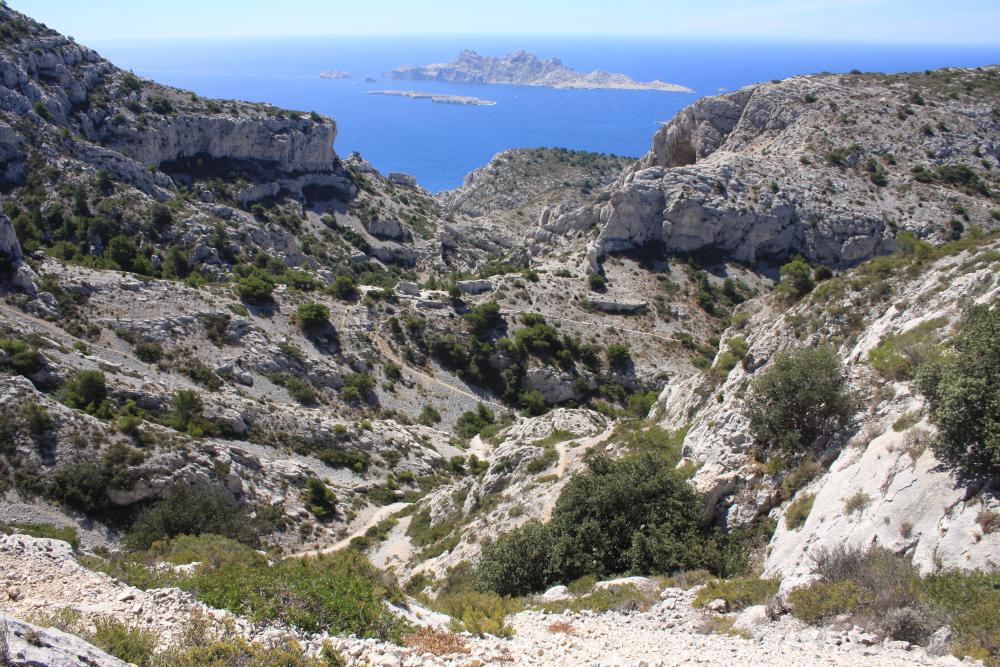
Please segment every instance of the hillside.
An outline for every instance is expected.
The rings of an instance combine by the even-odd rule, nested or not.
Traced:
[[[182,665],[219,664],[649,664],[657,661],[768,664],[791,658],[816,665],[998,663],[997,401],[1000,191],[1000,69],[796,77],[702,99],[661,128],[640,160],[560,149],[513,149],[470,174],[461,188],[434,196],[402,174],[383,175],[360,155],[335,152],[336,122],[318,114],[238,101],[207,99],[124,72],[88,49],[2,5],[0,17],[0,602],[0,656],[17,664]]]

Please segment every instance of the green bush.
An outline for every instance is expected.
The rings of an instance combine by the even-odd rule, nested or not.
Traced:
[[[162,347],[159,343],[142,341],[135,345],[134,350],[137,358],[146,363],[156,363],[163,357],[163,351]]]
[[[538,590],[554,582],[572,580],[588,575],[603,577],[626,572],[663,573],[715,564],[715,544],[700,527],[702,500],[696,491],[662,458],[650,454],[614,461],[600,456],[589,459],[589,473],[574,477],[560,493],[549,524],[541,528],[530,524],[498,539],[499,547],[486,549],[477,574],[484,585],[498,592]],[[526,553],[531,553],[533,565],[526,571],[521,561]]]
[[[337,275],[333,283],[327,288],[327,292],[339,299],[347,301],[354,301],[358,296],[358,287],[356,282],[353,277],[345,275]]]
[[[341,389],[342,398],[350,402],[356,402],[373,400],[375,385],[375,381],[367,373],[348,373],[343,378],[343,385]]]
[[[762,604],[778,593],[780,581],[776,579],[762,579],[754,577],[739,577],[725,580],[717,579],[711,579],[695,596],[692,605],[696,607],[702,607],[711,601],[718,599],[725,600],[729,611],[737,611],[753,605]]]
[[[606,288],[607,282],[605,278],[601,274],[595,273],[588,274],[588,286],[593,291],[602,291]]]
[[[268,303],[272,298],[272,294],[274,287],[274,282],[257,275],[249,275],[238,280],[234,288],[237,296],[246,301],[253,303]]]
[[[25,422],[30,433],[35,436],[40,436],[52,430],[53,426],[53,421],[48,411],[43,405],[36,403],[27,403],[20,409],[20,416]]]
[[[88,637],[93,644],[110,654],[132,664],[142,667],[150,665],[153,658],[153,654],[159,640],[158,635],[151,631],[139,628],[109,617],[98,619],[95,623],[95,629]]]
[[[407,628],[383,603],[387,600],[401,602],[401,591],[356,550],[346,550],[317,557],[289,558],[268,564],[262,556],[204,564],[182,585],[210,606],[226,609],[259,622],[280,621],[307,632],[327,632],[340,635],[352,634],[398,642]]]
[[[973,305],[966,310],[958,334],[953,338],[951,351],[922,365],[917,373],[917,387],[928,399],[931,421],[938,427],[938,434],[932,442],[933,449],[942,459],[951,462],[970,474],[995,478],[1000,472],[1000,377],[995,370],[1000,367],[1000,305]]]
[[[326,324],[330,315],[330,311],[328,307],[322,304],[312,301],[298,305],[296,313],[296,318],[300,326],[305,328],[318,327]]]
[[[776,291],[781,294],[793,300],[798,300],[813,290],[815,286],[812,277],[812,271],[810,265],[802,258],[797,256],[780,267],[780,281]]]
[[[788,604],[795,616],[805,622],[812,624],[818,624],[842,614],[855,612],[861,604],[857,584],[852,581],[840,581],[838,582],[818,582],[792,590],[788,596]]]
[[[846,425],[856,409],[854,399],[845,388],[845,380],[838,357],[831,347],[820,347],[780,353],[769,368],[753,381],[747,408],[756,454],[778,451],[790,457],[797,457],[806,453],[820,435]]]
[[[785,524],[788,529],[793,530],[800,528],[806,521],[812,509],[815,498],[815,494],[803,494],[792,502],[788,507],[785,513]]]
[[[542,393],[538,390],[530,390],[520,393],[519,401],[523,409],[531,416],[536,416],[544,414],[548,409],[548,405]]]
[[[324,520],[330,518],[336,512],[337,498],[335,493],[324,484],[323,481],[316,477],[311,477],[306,480],[305,501],[311,513],[319,519]]]
[[[207,533],[228,537],[248,545],[256,545],[259,539],[247,509],[237,503],[229,492],[220,487],[203,488],[179,482],[169,488],[160,499],[141,512],[131,526],[126,539],[129,548],[136,550],[147,549],[156,541],[181,535],[195,536]]]
[[[549,526],[532,520],[519,528],[500,535],[496,540],[483,546],[481,561],[477,571],[478,580],[485,589],[506,596],[521,596],[543,589],[558,577],[554,555],[555,543],[553,533]]]
[[[427,405],[423,407],[423,408],[417,419],[418,423],[425,426],[433,426],[441,422],[442,418],[439,412],[432,406]]]
[[[4,351],[6,358],[0,364],[0,369],[10,373],[26,376],[31,376],[44,368],[44,359],[39,353],[37,349],[25,342],[8,338],[0,338],[0,351]]]
[[[103,373],[99,371],[87,371],[78,371],[75,376],[66,382],[62,390],[62,400],[68,406],[95,415],[108,416],[107,391],[106,379]]]
[[[500,311],[500,307],[498,303],[494,301],[489,301],[474,307],[468,312],[463,315],[464,320],[467,322],[473,334],[478,338],[483,339],[503,323],[503,318]]]
[[[462,438],[471,438],[478,434],[488,426],[496,422],[496,417],[492,410],[482,403],[479,403],[475,411],[466,411],[459,418],[456,423],[455,430]]]
[[[479,636],[488,634],[500,637],[511,637],[514,631],[506,622],[506,615],[520,611],[520,606],[516,601],[495,594],[471,591],[439,595],[434,604],[435,608],[452,617],[452,629],[456,631],[466,631]]]
[[[933,332],[945,326],[948,322],[947,318],[936,318],[920,324],[903,333],[888,336],[869,352],[869,361],[873,368],[885,378],[895,380],[913,380],[918,368],[939,354],[939,348]]]
[[[624,344],[610,344],[606,350],[606,355],[609,365],[614,368],[621,369],[625,368],[631,359],[631,355],[629,347]]]

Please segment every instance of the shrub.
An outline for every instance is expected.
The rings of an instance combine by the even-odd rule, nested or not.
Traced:
[[[325,485],[322,480],[316,477],[311,477],[306,480],[305,501],[311,513],[319,519],[324,520],[330,518],[336,510],[337,498],[334,492]]]
[[[710,580],[694,597],[692,605],[696,607],[702,607],[709,602],[719,598],[726,601],[729,611],[737,611],[753,605],[762,604],[770,598],[777,594],[780,582],[776,579],[762,579],[754,577],[740,577],[726,580],[716,579]]]
[[[780,353],[769,368],[753,382],[747,406],[755,448],[758,453],[777,451],[792,457],[804,454],[819,436],[834,428],[845,426],[855,411],[855,401],[845,388],[845,381],[837,355],[831,347],[820,347]]]
[[[401,593],[395,583],[388,580],[357,551],[349,549],[324,556],[286,559],[269,564],[261,557],[202,564],[184,585],[201,600],[211,606],[226,609],[259,622],[280,621],[309,633],[327,632],[340,635],[352,634],[398,642],[408,627],[386,608],[384,600],[401,601]]]
[[[319,327],[326,323],[330,315],[330,311],[328,307],[322,304],[312,301],[298,305],[296,313],[296,319],[300,326],[307,328]]]
[[[803,494],[792,502],[785,511],[785,524],[788,529],[793,530],[800,528],[806,521],[812,509],[815,498],[815,494]]]
[[[462,438],[471,438],[478,434],[488,426],[495,423],[496,419],[495,415],[492,410],[482,403],[479,403],[474,411],[466,411],[460,416],[456,423],[455,430]]]
[[[519,605],[514,601],[496,594],[471,591],[464,591],[455,593],[439,595],[435,603],[436,608],[452,617],[452,623],[454,631],[465,631],[480,636],[487,634],[503,637],[511,637],[514,631],[506,622],[506,616],[519,610]]]
[[[803,258],[797,256],[780,267],[780,281],[776,291],[792,300],[798,300],[813,290],[815,286],[812,277],[812,272],[810,266]]]
[[[958,333],[953,339],[952,350],[939,358],[924,363],[917,373],[917,387],[928,399],[931,421],[938,427],[938,434],[932,442],[932,448],[942,459],[952,462],[967,473],[991,477],[1000,473],[1000,377],[994,369],[1000,368],[1000,306],[973,305],[966,310]]]
[[[147,342],[143,341],[136,344],[134,350],[137,358],[146,363],[156,363],[162,358],[163,354],[162,346],[154,342]]]
[[[358,289],[357,284],[353,277],[345,275],[337,275],[333,283],[327,288],[327,292],[339,299],[347,301],[354,301],[358,296]]]
[[[591,290],[598,292],[606,289],[607,281],[601,274],[595,273],[588,274],[588,285]]]
[[[858,492],[847,498],[844,504],[844,512],[849,515],[858,512],[863,512],[870,504],[872,499],[868,494],[862,491],[858,491]]]
[[[793,589],[789,594],[787,600],[789,606],[796,617],[807,623],[817,624],[841,614],[854,612],[861,604],[858,594],[858,585],[852,581],[828,582],[817,582],[804,587]]]
[[[101,371],[78,371],[75,376],[66,382],[62,391],[62,400],[68,406],[94,415],[107,413],[108,409],[107,402],[107,388],[105,376]]]
[[[505,596],[521,596],[546,588],[557,576],[554,558],[554,537],[550,527],[537,521],[531,521],[520,527],[503,534],[494,541],[483,546],[481,560],[477,572],[478,581],[486,589]]]
[[[198,393],[192,390],[178,390],[171,399],[170,422],[175,429],[189,432],[198,431],[191,435],[197,435],[205,433],[198,426],[202,416],[202,402]]]
[[[53,421],[48,411],[44,406],[37,403],[27,403],[20,409],[20,416],[25,422],[30,433],[35,436],[40,436],[50,431],[53,426]]]
[[[257,544],[258,538],[246,508],[239,505],[229,492],[220,487],[201,488],[177,481],[166,491],[162,498],[141,512],[129,530],[126,541],[131,549],[147,549],[156,541],[180,535],[198,535],[209,533],[231,538],[243,543],[253,545]]]
[[[140,667],[144,667],[151,664],[154,650],[159,640],[158,635],[154,632],[126,624],[113,618],[102,618],[95,621],[94,630],[88,637],[93,644],[114,656]]]
[[[318,399],[317,395],[311,384],[304,380],[289,375],[284,381],[284,387],[293,399],[302,405],[306,406],[315,405]]]
[[[375,382],[367,373],[349,373],[343,377],[343,384],[341,392],[344,399],[350,402],[367,401],[372,398],[375,386]]]
[[[519,400],[522,407],[529,415],[536,416],[543,414],[548,410],[548,405],[542,393],[538,390],[529,390],[521,393]]]
[[[572,479],[561,492],[548,527],[550,538],[536,528],[526,535],[515,534],[507,541],[497,541],[505,547],[494,549],[481,565],[481,580],[504,590],[540,590],[540,573],[545,572],[544,585],[591,575],[601,577],[629,571],[651,573],[697,568],[714,560],[714,544],[700,528],[701,497],[662,459],[649,454],[615,461],[599,456],[589,459],[590,471]],[[521,564],[507,561],[530,547],[540,553],[550,543],[547,569],[533,566],[524,579],[517,578]],[[498,576],[497,572],[507,573],[504,581]],[[542,556],[537,554],[535,562],[541,562]]]
[[[168,99],[161,95],[151,95],[148,100],[150,109],[155,113],[167,115],[174,112],[174,107]]]
[[[631,359],[630,349],[624,344],[610,344],[606,351],[606,355],[609,365],[615,368],[621,369],[625,368]]]
[[[6,354],[5,359],[0,362],[0,368],[10,373],[28,376],[33,375],[44,368],[44,360],[36,348],[22,341],[6,338],[0,338],[0,350]]]
[[[425,426],[432,426],[441,422],[442,418],[439,412],[433,407],[433,406],[425,405],[418,417],[418,423]]]
[[[237,296],[246,301],[254,303],[265,303],[271,300],[274,287],[274,283],[271,281],[256,275],[249,275],[238,280],[234,288]]]
[[[917,369],[924,363],[938,355],[939,349],[933,333],[947,324],[947,318],[936,318],[920,324],[903,333],[888,336],[869,352],[869,361],[873,368],[885,378],[895,380],[912,380],[915,376]]]
[[[473,334],[478,338],[484,338],[503,323],[503,318],[500,311],[500,307],[498,303],[494,301],[489,301],[474,307],[468,312],[464,314],[463,318],[468,324]]]

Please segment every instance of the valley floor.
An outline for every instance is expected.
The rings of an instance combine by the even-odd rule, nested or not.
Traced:
[[[644,611],[557,613],[526,611],[508,617],[514,633],[512,638],[460,636],[467,650],[449,655],[421,654],[417,649],[352,638],[334,638],[296,633],[285,627],[257,625],[223,611],[209,609],[178,589],[140,590],[115,581],[105,575],[85,569],[75,559],[69,546],[62,542],[15,535],[0,537],[0,613],[44,626],[50,624],[64,608],[74,609],[86,622],[108,616],[158,633],[162,645],[170,644],[193,615],[231,623],[228,630],[251,641],[270,643],[292,634],[307,652],[317,653],[328,639],[351,664],[406,667],[445,665],[479,666],[495,664],[540,665],[828,665],[832,666],[947,665],[973,664],[950,656],[934,657],[904,642],[877,642],[875,637],[856,628],[844,631],[809,628],[787,616],[776,622],[768,621],[761,607],[752,607],[733,618],[694,609],[691,604],[696,589],[665,588],[657,602]],[[442,626],[448,617],[413,606],[407,613],[413,622]],[[715,620],[733,621],[742,635],[715,634],[706,629]],[[11,641],[11,658],[17,659],[18,641]]]

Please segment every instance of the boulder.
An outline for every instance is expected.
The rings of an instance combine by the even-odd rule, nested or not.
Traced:
[[[464,280],[456,282],[456,287],[464,293],[474,295],[490,292],[494,290],[494,285],[489,279],[474,279],[472,280]]]
[[[41,627],[16,619],[0,615],[0,633],[5,634],[7,643],[7,656],[0,656],[4,660],[3,664],[12,667],[79,667],[83,665],[91,667],[129,667],[129,663],[119,659],[101,650],[78,637],[50,627]]]

